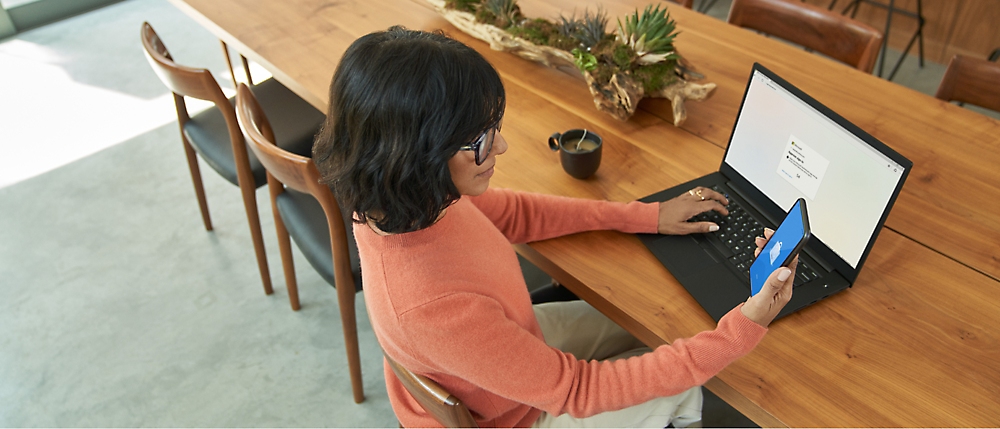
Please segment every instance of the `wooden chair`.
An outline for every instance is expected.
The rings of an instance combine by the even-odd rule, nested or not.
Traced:
[[[361,289],[360,262],[355,241],[347,226],[352,224],[351,218],[343,212],[329,188],[319,183],[320,175],[311,158],[290,152],[274,144],[274,134],[268,119],[250,88],[242,83],[237,86],[237,114],[239,122],[248,139],[248,145],[266,169],[266,175],[287,287],[293,310],[300,307],[290,241],[291,236],[314,269],[336,289],[355,403],[364,401],[355,311],[355,296]]]
[[[878,55],[878,49],[883,39],[883,35],[873,27],[827,10],[807,4],[782,0],[733,0],[727,20],[731,24],[759,31],[798,44],[869,73],[873,68]]]
[[[260,272],[266,294],[273,293],[257,209],[255,190],[265,183],[264,168],[252,154],[248,154],[242,133],[237,122],[233,101],[225,96],[212,74],[206,69],[185,67],[176,63],[150,24],[146,21],[141,28],[141,39],[147,59],[158,76],[173,93],[181,137],[205,228],[211,232],[212,227],[198,162],[198,155],[225,179],[240,188]],[[279,145],[295,153],[306,154],[311,153],[312,139],[324,118],[323,114],[272,78],[254,86],[263,104],[267,107],[276,126],[275,134],[279,137]],[[193,116],[187,110],[185,96],[210,101],[215,106]]]
[[[420,404],[430,414],[442,425],[449,428],[474,428],[478,426],[470,411],[460,400],[452,395],[434,381],[426,377],[414,373],[400,365],[385,354],[385,359],[393,372],[407,390]]]
[[[1000,112],[1000,64],[983,59],[960,55],[955,55],[950,61],[937,91],[935,97],[945,101],[957,101],[963,103],[969,103],[981,107]]]

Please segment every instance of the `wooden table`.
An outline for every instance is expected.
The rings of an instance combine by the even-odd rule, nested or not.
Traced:
[[[681,128],[672,127],[668,102],[648,99],[628,123],[596,111],[581,78],[498,52],[454,29],[421,0],[320,1],[170,0],[181,9],[322,110],[326,110],[328,85],[341,54],[356,37],[399,23],[413,29],[441,29],[478,50],[501,71],[509,95],[504,134],[511,148],[500,158],[493,183],[498,186],[578,197],[630,201],[718,169],[752,62],[756,59],[913,160],[916,165],[854,288],[778,321],[755,351],[724,370],[706,386],[762,426],[995,426],[1000,423],[1000,318],[998,245],[1000,222],[986,210],[998,208],[998,122],[940,102],[819,57],[677,7],[670,7],[682,30],[677,47],[719,88],[711,100],[688,103],[689,121]],[[714,322],[634,236],[613,232],[592,232],[517,247],[521,253],[650,345],[658,345],[714,327]],[[565,175],[544,141],[550,133],[585,126],[605,137],[604,161],[595,178],[582,182]],[[592,2],[564,0],[521,0],[522,10],[529,16],[553,17]],[[606,0],[601,2],[614,18],[646,4],[636,0]]]
[[[720,85],[710,101],[686,103],[689,118],[682,128],[722,148],[726,148],[753,61],[759,62],[913,161],[915,166],[887,222],[887,227],[1000,281],[1000,198],[1000,122],[899,85],[890,84],[886,81],[747,30],[738,29],[714,18],[677,7],[670,10],[682,34],[677,40],[676,47],[709,81]],[[582,9],[587,4],[603,4],[611,17],[622,16],[647,3],[639,0],[596,1],[549,0],[543,4],[520,2],[527,16],[558,16],[560,10]],[[532,77],[528,85],[540,91],[549,100],[563,100],[572,92],[586,94],[585,87],[566,85],[546,85]],[[641,108],[665,120],[673,121],[670,106],[667,100],[647,99],[640,103]],[[606,119],[589,104],[582,104],[589,112],[576,112],[591,120]],[[530,71],[520,71],[519,75],[530,75]]]

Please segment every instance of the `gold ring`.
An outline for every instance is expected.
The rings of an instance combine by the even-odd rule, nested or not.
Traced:
[[[703,202],[705,199],[705,198],[702,194],[702,190],[698,189],[700,190],[695,191],[695,193]]]

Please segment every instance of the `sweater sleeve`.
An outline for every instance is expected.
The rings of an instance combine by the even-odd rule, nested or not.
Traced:
[[[509,241],[516,244],[542,240],[584,231],[609,229],[632,233],[656,233],[658,224],[658,205],[638,202],[622,203],[555,196],[490,188],[482,196],[470,197],[473,204],[493,222]]]
[[[400,321],[413,352],[439,371],[462,379],[497,395],[538,408],[554,415],[566,413],[576,417],[585,417],[642,403],[657,397],[674,395],[705,382],[730,363],[749,352],[765,334],[766,329],[747,319],[737,308],[725,316],[715,330],[659,347],[653,352],[627,359],[612,361],[583,361],[550,346],[506,317],[500,304],[485,296],[468,293],[455,293],[401,314]]]

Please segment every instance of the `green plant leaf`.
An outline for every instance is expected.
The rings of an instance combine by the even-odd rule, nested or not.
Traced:
[[[593,71],[597,66],[597,57],[579,48],[574,48],[571,53],[573,53],[576,66],[582,71]]]

